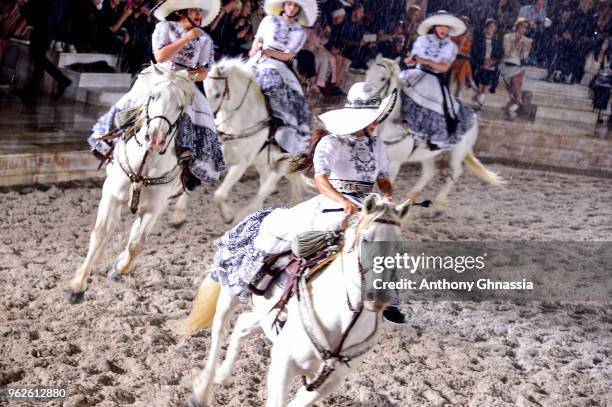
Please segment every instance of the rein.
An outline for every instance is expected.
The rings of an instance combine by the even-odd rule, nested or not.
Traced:
[[[367,352],[370,348],[368,343],[373,339],[378,329],[378,316],[371,333],[361,342],[344,349],[344,344],[362,313],[364,308],[362,300],[356,309],[352,307],[347,290],[346,294],[347,304],[352,316],[348,326],[342,333],[340,340],[332,350],[329,345],[321,328],[317,326],[311,297],[307,291],[305,278],[299,278],[297,282],[297,293],[298,307],[306,333],[323,363],[312,381],[308,381],[307,376],[302,376],[303,383],[307,391],[313,391],[319,388],[335,370],[333,360],[338,360],[349,366],[349,362]],[[372,222],[401,227],[400,223],[392,220],[376,218]],[[366,273],[361,264],[360,252],[358,253],[358,260],[360,276]],[[356,235],[351,248],[349,252],[353,251],[359,236]],[[342,223],[342,230],[346,229],[348,222],[347,216]],[[343,254],[341,250],[342,274],[344,278]],[[358,231],[360,225],[355,227]]]

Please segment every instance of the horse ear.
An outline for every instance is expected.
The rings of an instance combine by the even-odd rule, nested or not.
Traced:
[[[394,208],[396,212],[400,219],[403,219],[408,213],[412,205],[411,199],[407,199],[406,201],[401,204],[398,205]]]
[[[364,202],[364,209],[366,214],[371,213],[374,211],[377,205],[378,201],[378,196],[375,194],[371,194],[366,197],[366,198]]]
[[[380,62],[383,58],[383,55],[380,53],[379,52],[376,56],[376,62]]]
[[[158,75],[162,75],[163,73],[163,72],[156,64],[152,63],[152,67],[153,67],[156,74]]]
[[[401,57],[398,57],[394,59],[394,62],[397,64],[399,64],[401,60]]]

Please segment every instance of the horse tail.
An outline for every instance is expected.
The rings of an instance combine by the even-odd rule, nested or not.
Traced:
[[[201,284],[194,300],[191,312],[187,318],[183,322],[184,331],[189,334],[193,334],[200,330],[211,326],[215,315],[217,301],[220,295],[221,285],[208,276]]]
[[[491,184],[499,187],[503,187],[506,183],[504,179],[496,173],[488,169],[474,156],[473,151],[470,151],[464,160],[469,170],[483,180]]]

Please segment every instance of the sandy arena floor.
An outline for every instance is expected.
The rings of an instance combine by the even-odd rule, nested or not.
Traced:
[[[226,230],[211,202],[210,191],[198,191],[190,204],[190,221],[180,230],[171,229],[166,216],[157,226],[133,273],[122,283],[108,282],[104,274],[124,246],[132,217],[124,210],[122,223],[107,250],[108,255],[93,275],[85,304],[73,306],[64,301],[63,290],[85,255],[101,192],[100,185],[83,183],[44,191],[32,189],[0,193],[0,386],[68,385],[70,395],[67,400],[44,403],[53,406],[183,406],[193,379],[205,360],[210,337],[207,331],[193,337],[179,337],[165,326],[166,320],[184,317],[212,254],[212,241]],[[407,324],[399,328],[385,324],[379,345],[368,356],[366,361],[324,405],[332,406],[581,406],[612,406],[612,364],[610,357],[612,338],[612,310],[604,305],[537,304],[516,305],[502,302],[477,303],[411,303],[412,316]],[[444,214],[415,207],[404,227],[405,239],[444,240],[612,240],[612,180],[491,166],[510,181],[505,191],[486,186],[467,173],[451,195],[451,206]],[[236,383],[216,392],[216,406],[260,406],[264,401],[269,344],[261,335],[248,339],[236,368]],[[250,197],[257,186],[252,176],[240,184],[234,202]],[[417,178],[404,172],[404,181],[398,183],[398,201]],[[271,205],[283,204],[280,193],[268,200]],[[426,197],[432,197],[439,183],[426,191]]]

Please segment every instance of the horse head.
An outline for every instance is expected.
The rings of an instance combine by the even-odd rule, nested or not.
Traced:
[[[411,206],[411,201],[408,200],[401,204],[395,205],[389,201],[380,197],[376,194],[371,194],[366,198],[360,218],[353,228],[347,229],[347,244],[344,250],[358,250],[359,268],[358,273],[355,277],[361,285],[362,275],[367,272],[362,263],[361,251],[362,249],[361,244],[367,242],[391,242],[401,240],[401,222],[407,215]],[[373,289],[365,291],[364,308],[373,312],[380,312],[388,305],[389,299],[386,291]]]
[[[193,80],[184,72],[174,72],[161,67],[154,65],[152,70],[148,72],[147,82],[149,91],[142,113],[143,126],[141,127],[148,151],[164,154],[170,144],[170,140],[174,137],[178,129],[180,118],[187,110],[194,95],[194,87]]]
[[[212,110],[216,115],[221,110],[227,110],[239,104],[240,100],[233,100],[244,97],[245,89],[248,89],[248,84],[252,77],[250,70],[242,58],[228,58],[222,60],[211,68],[207,77],[204,81],[204,88]]]
[[[392,90],[397,88],[399,84],[399,76],[400,72],[399,63],[399,58],[395,60],[385,58],[378,54],[376,58],[368,63],[368,69],[365,77],[365,81],[373,85],[381,95],[383,97],[387,96]]]

